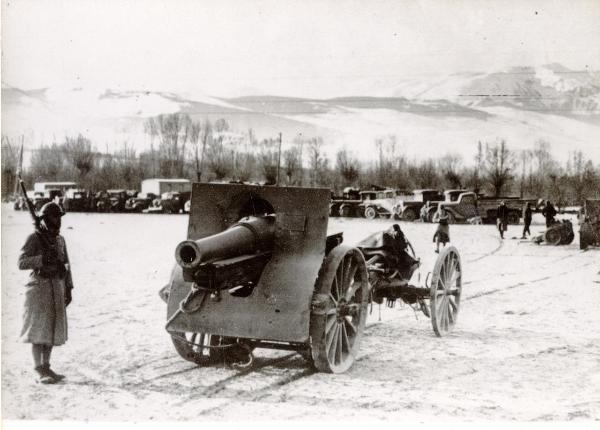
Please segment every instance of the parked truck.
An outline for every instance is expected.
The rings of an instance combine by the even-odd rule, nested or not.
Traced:
[[[439,201],[443,199],[443,195],[440,191],[433,189],[419,189],[413,191],[411,195],[406,197],[402,197],[396,204],[393,209],[394,217],[407,221],[413,221],[419,218],[419,215],[422,209],[428,201]]]
[[[477,195],[473,192],[462,190],[448,190],[444,192],[444,201],[428,201],[422,210],[422,217],[425,222],[436,222],[435,215],[441,203],[448,213],[448,222],[452,223],[467,222],[479,218],[479,214],[477,204]]]
[[[368,219],[373,219],[377,217],[392,217],[394,214],[394,208],[398,202],[409,195],[410,191],[405,191],[393,189],[389,189],[373,186],[371,190],[360,191],[359,189],[349,187],[344,189],[343,195],[339,197],[333,196],[330,203],[330,216],[341,216],[346,217],[351,216],[364,217]]]
[[[150,213],[177,213],[183,210],[186,202],[190,199],[191,189],[191,182],[186,179],[149,179],[142,181],[140,194],[144,196],[154,195],[157,196],[144,211]]]
[[[532,209],[535,209],[535,200],[525,200],[518,197],[491,197],[480,195],[478,195],[477,202],[479,213],[484,223],[495,223],[497,218],[497,210],[502,201],[504,201],[508,209],[508,224],[519,224],[523,208],[526,202],[533,202]]]

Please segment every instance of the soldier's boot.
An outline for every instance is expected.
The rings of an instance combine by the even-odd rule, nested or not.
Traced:
[[[45,366],[41,365],[34,368],[34,369],[38,375],[37,381],[36,382],[44,384],[54,384],[56,381],[52,376],[47,373]]]
[[[65,377],[65,375],[55,373],[50,367],[50,363],[43,365],[45,368],[47,374],[57,382],[58,382],[64,379]]]

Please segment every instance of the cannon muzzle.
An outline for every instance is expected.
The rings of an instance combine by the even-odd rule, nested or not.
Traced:
[[[192,270],[206,262],[231,258],[246,254],[252,254],[262,251],[272,251],[275,227],[275,215],[266,216],[251,216],[243,218],[224,231],[195,241],[189,240],[183,241],[177,246],[175,254],[177,263],[185,270]]]

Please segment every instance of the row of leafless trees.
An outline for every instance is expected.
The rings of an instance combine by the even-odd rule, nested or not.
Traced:
[[[348,185],[363,188],[373,185],[405,189],[430,188],[468,188],[494,195],[517,195],[533,198],[549,198],[561,205],[578,203],[587,197],[600,197],[600,166],[596,166],[579,151],[572,153],[566,165],[561,165],[553,159],[549,142],[537,141],[533,150],[512,150],[504,140],[474,144],[474,159],[466,162],[459,154],[448,153],[436,159],[411,160],[401,153],[395,136],[386,136],[376,139],[373,146],[377,154],[376,161],[365,163],[346,149],[338,150],[333,161],[328,158],[324,140],[319,137],[295,139],[292,145],[280,151],[280,136],[258,140],[251,129],[245,132],[233,131],[226,120],[196,122],[184,114],[170,114],[148,119],[143,127],[150,141],[150,149],[139,153],[126,142],[114,153],[99,153],[85,136],[68,137],[61,143],[41,146],[33,152],[30,165],[22,174],[28,183],[39,181],[70,180],[78,182],[82,187],[94,190],[116,188],[137,189],[143,179],[154,177],[186,177],[194,181],[227,180],[259,182],[284,185],[329,187],[339,191]],[[2,151],[3,197],[14,189],[14,178],[19,162],[18,143],[2,137]]]

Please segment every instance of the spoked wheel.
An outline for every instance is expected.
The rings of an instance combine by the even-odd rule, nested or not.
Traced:
[[[373,207],[367,207],[364,212],[364,214],[365,218],[370,219],[375,219],[378,215],[376,209]]]
[[[407,221],[414,221],[417,217],[417,216],[416,212],[412,209],[406,209],[402,214],[402,220]]]
[[[456,323],[460,305],[460,300],[462,289],[462,266],[459,254],[455,247],[451,246],[442,250],[436,261],[432,276],[432,281],[430,289],[430,311],[433,330],[439,338],[450,332]]]
[[[215,362],[216,358],[212,349],[202,347],[213,345],[219,336],[214,336],[206,333],[179,332],[171,334],[172,341],[179,355],[186,360],[201,365],[206,365]]]
[[[236,338],[214,335],[203,333],[178,333],[172,333],[171,337],[176,350],[181,357],[191,362],[201,365],[205,365],[221,363],[233,365],[239,368],[244,368],[252,364],[253,358],[251,353],[253,348],[248,345],[238,343]]]
[[[325,259],[316,285],[310,324],[311,346],[311,353],[315,367],[320,371],[331,373],[342,373],[351,367],[358,351],[360,341],[366,320],[369,290],[367,270],[363,255],[357,248],[341,245],[332,250]]]
[[[549,244],[556,246],[560,244],[561,242],[561,234],[560,230],[561,229],[549,227],[544,234],[544,240]]]

